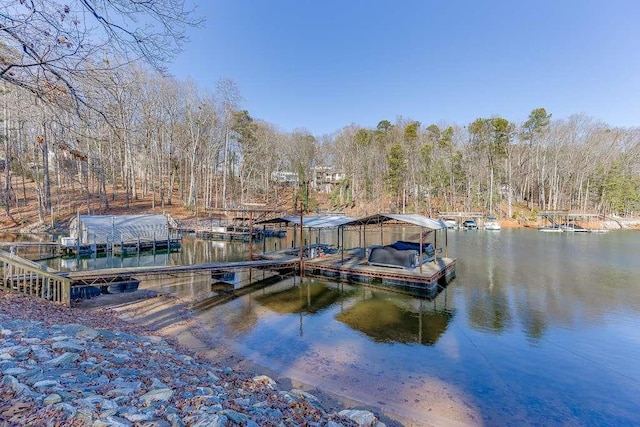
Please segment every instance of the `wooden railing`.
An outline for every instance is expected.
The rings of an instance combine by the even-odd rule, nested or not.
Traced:
[[[57,271],[18,256],[12,253],[0,250],[0,262],[2,266],[2,276],[0,285],[0,289],[11,291],[19,292],[29,296],[39,297],[53,302],[70,306],[71,300],[70,296],[71,280],[58,274]]]

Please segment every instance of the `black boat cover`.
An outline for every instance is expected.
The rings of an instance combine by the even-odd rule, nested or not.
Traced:
[[[409,249],[405,250],[399,250],[390,245],[382,247],[376,247],[372,248],[368,260],[370,265],[374,265],[403,268],[412,268],[416,266],[418,255],[418,251]]]

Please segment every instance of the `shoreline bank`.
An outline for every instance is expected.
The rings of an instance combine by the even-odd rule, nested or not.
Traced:
[[[366,374],[360,369],[348,374],[350,351],[338,347],[328,350],[332,355],[343,354],[345,362],[328,361],[329,355],[320,351],[304,358],[292,365],[277,364],[271,367],[249,360],[251,352],[236,347],[222,336],[209,332],[212,326],[212,317],[202,318],[188,308],[188,304],[173,297],[159,296],[149,300],[112,306],[112,310],[121,318],[141,323],[152,330],[160,328],[164,335],[171,335],[182,345],[203,355],[216,363],[254,374],[263,373],[273,378],[285,389],[292,388],[301,389],[319,397],[324,406],[336,411],[342,408],[355,408],[372,412],[388,426],[479,425],[482,416],[465,397],[447,384],[436,379],[426,384],[398,382],[381,384],[379,376]],[[182,316],[182,320],[168,324],[166,319],[177,319]],[[345,386],[341,381],[358,386]],[[201,322],[205,322],[209,327],[203,327]],[[336,375],[342,379],[336,381]]]
[[[324,407],[317,397],[300,389],[282,390],[275,381],[264,374],[251,376],[248,372],[218,363],[191,350],[179,342],[180,330],[189,330],[192,319],[181,305],[162,296],[162,305],[172,315],[170,321],[149,327],[114,310],[136,302],[141,305],[150,298],[150,294],[134,296],[134,300],[117,300],[94,302],[92,307],[64,307],[12,293],[0,292],[0,389],[3,393],[3,401],[0,405],[0,420],[3,425],[142,425],[146,423],[150,425],[279,425],[376,426],[383,427],[373,413],[365,411],[347,411]]]
[[[324,408],[329,412],[339,412],[343,410],[354,409],[372,412],[386,426],[393,427],[430,426],[438,423],[408,419],[399,414],[386,412],[380,408],[365,402],[325,390],[314,383],[313,378],[307,378],[303,381],[252,361],[216,337],[206,332],[197,314],[189,308],[189,304],[173,296],[155,295],[155,291],[143,290],[137,292],[140,296],[121,294],[112,296],[113,302],[106,301],[91,300],[85,301],[79,304],[83,309],[94,310],[93,306],[112,311],[119,319],[139,325],[161,335],[175,340],[177,344],[204,357],[215,365],[227,366],[239,372],[243,372],[251,376],[264,375],[274,379],[282,390],[302,390],[318,398]],[[122,302],[123,298],[130,301]]]

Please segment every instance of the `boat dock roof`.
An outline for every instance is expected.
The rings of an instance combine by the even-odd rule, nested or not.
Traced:
[[[446,229],[446,225],[442,220],[429,218],[418,214],[376,214],[357,219],[346,216],[338,215],[302,216],[284,216],[256,222],[256,225],[263,224],[293,224],[299,226],[302,219],[302,226],[306,228],[315,228],[319,229],[323,228],[352,227],[388,223],[398,224],[399,222],[436,230],[441,229]]]

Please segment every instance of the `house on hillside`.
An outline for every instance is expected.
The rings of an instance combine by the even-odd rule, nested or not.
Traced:
[[[345,173],[329,167],[318,166],[314,168],[313,175],[313,179],[311,183],[313,189],[319,192],[326,193],[331,193],[336,185],[340,184],[346,177]]]
[[[80,244],[101,244],[150,240],[154,241],[167,240],[170,236],[170,231],[168,218],[161,214],[147,214],[143,215],[79,215],[72,220],[69,227],[70,237]]]
[[[277,171],[272,173],[271,179],[277,183],[287,185],[291,185],[295,183],[298,183],[299,179],[298,174],[294,172],[286,171]]]

